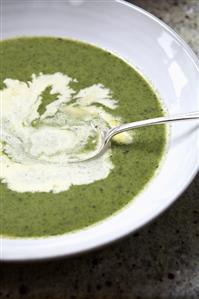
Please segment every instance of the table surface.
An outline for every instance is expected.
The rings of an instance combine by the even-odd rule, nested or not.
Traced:
[[[199,299],[199,174],[186,191],[172,207],[152,223],[146,226],[138,232],[106,248],[76,258],[40,263],[0,264],[0,299],[5,298],[16,299],[20,298],[43,299],[148,299],[164,299],[172,298],[186,299]],[[156,15],[177,31],[190,45],[197,54],[199,50],[198,30],[199,26],[199,0],[169,0],[165,1],[147,0],[131,0],[131,2],[140,6]]]

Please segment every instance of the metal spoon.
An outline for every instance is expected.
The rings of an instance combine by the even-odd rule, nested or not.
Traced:
[[[185,113],[187,114],[182,114],[171,116],[161,117],[150,119],[123,124],[119,126],[117,126],[106,131],[101,132],[101,144],[97,152],[95,151],[92,155],[85,159],[81,159],[81,158],[70,162],[74,163],[77,162],[81,162],[91,160],[97,158],[105,153],[108,148],[110,140],[116,135],[126,131],[142,127],[144,127],[172,122],[183,121],[188,120],[199,119],[199,111],[195,111],[197,112]]]

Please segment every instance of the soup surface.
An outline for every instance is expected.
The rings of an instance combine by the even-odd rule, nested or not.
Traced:
[[[129,122],[163,115],[163,110],[155,92],[142,76],[131,66],[119,58],[108,52],[96,47],[80,42],[58,38],[33,37],[35,38],[19,38],[0,42],[1,68],[1,80],[0,84],[2,103],[1,122],[2,126],[1,147],[0,224],[2,234],[11,237],[27,237],[56,235],[83,228],[95,223],[111,215],[129,203],[144,187],[154,174],[163,155],[166,141],[166,130],[164,126],[141,128],[117,137],[112,143],[111,148],[106,154],[97,161],[77,166],[67,164],[68,153],[86,155],[97,147],[98,135],[94,133],[97,126],[99,129],[112,127],[120,123]],[[74,134],[77,130],[81,137],[78,144]],[[94,130],[90,126],[90,122],[94,120]]]

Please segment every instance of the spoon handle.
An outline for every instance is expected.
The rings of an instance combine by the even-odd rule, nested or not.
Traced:
[[[114,136],[117,134],[133,129],[141,127],[149,126],[167,123],[172,122],[182,121],[187,120],[199,119],[199,111],[194,111],[196,112],[185,113],[187,114],[182,114],[171,116],[160,117],[156,118],[139,121],[129,123],[120,125],[109,130],[108,134],[108,138],[109,140]]]

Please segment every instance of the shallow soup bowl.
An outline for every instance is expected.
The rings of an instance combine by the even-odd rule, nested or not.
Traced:
[[[150,14],[135,6],[123,1],[102,1],[98,2],[92,1],[22,1],[2,1],[2,39],[21,36],[56,36],[70,38],[87,42],[108,50],[118,55],[136,67],[151,83],[160,95],[168,114],[184,113],[199,110],[199,79],[198,60],[192,51],[178,35],[162,22]],[[31,260],[73,255],[102,246],[122,237],[138,229],[156,217],[175,201],[191,182],[199,169],[199,156],[198,121],[176,123],[170,126],[166,153],[158,172],[151,180],[142,192],[128,205],[114,215],[96,224],[84,229],[58,236],[27,239],[23,238],[1,238],[1,260]]]

